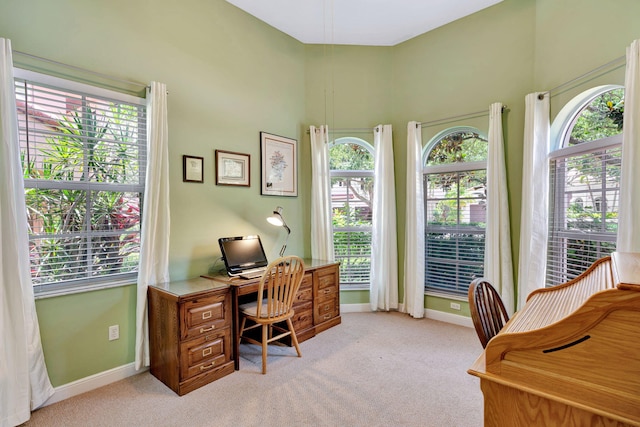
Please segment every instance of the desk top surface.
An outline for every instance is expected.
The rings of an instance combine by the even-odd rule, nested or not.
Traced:
[[[211,275],[203,275],[199,277],[178,281],[174,281],[157,284],[151,286],[179,297],[206,292],[218,289],[224,289],[233,286],[237,286],[250,285],[259,282],[260,278],[251,279],[247,280],[236,277],[230,277],[223,273]],[[336,262],[314,259],[304,259],[305,271],[313,271],[315,269],[337,264]]]

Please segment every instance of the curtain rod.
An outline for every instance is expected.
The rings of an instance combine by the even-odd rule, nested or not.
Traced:
[[[454,120],[463,118],[480,117],[478,116],[488,115],[490,111],[488,110],[483,110],[476,112],[458,115],[444,118],[430,121],[421,123],[422,128]],[[506,105],[502,105],[502,112],[504,112],[507,107]]]
[[[13,50],[13,53],[41,61],[53,64],[75,70],[91,74],[114,81],[122,83],[129,84],[142,87],[148,88],[150,87],[146,84],[141,83],[118,78],[113,76],[90,70],[76,66],[56,61],[42,57],[15,50]]]
[[[581,75],[559,85],[547,91],[543,92],[538,95],[538,99],[542,100],[546,94],[552,95],[551,94],[557,91],[562,88],[582,79],[598,72],[619,62],[622,63],[618,65],[626,64],[626,55],[617,58],[604,64]]]
[[[375,130],[377,126],[373,128],[343,128],[329,129],[329,133],[373,133]],[[305,132],[309,135],[310,131],[308,128]]]

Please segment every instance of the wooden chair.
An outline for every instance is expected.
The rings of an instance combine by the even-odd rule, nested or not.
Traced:
[[[257,301],[240,305],[239,310],[242,317],[240,332],[240,339],[262,346],[262,373],[266,375],[267,353],[267,347],[269,343],[290,335],[299,358],[301,353],[291,319],[294,314],[292,307],[295,297],[303,278],[305,267],[302,259],[296,256],[287,256],[276,259],[269,264],[259,283],[258,296]],[[245,333],[256,328],[261,328],[261,341],[257,340],[256,334],[252,336]],[[286,328],[276,325],[283,322],[286,324]],[[273,334],[273,330],[279,332],[275,337]]]
[[[485,348],[490,339],[496,336],[509,319],[507,311],[499,294],[486,278],[479,278],[471,282],[468,292],[468,299],[470,311],[474,326],[483,348]]]

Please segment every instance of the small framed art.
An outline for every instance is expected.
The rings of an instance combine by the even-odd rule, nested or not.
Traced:
[[[195,182],[202,183],[204,182],[203,167],[203,157],[199,157],[186,155],[183,155],[183,182]]]
[[[260,132],[261,148],[261,195],[289,196],[292,197],[297,196],[297,140],[275,135],[264,132]]]
[[[216,178],[216,185],[250,186],[250,155],[241,153],[219,150],[215,150]]]

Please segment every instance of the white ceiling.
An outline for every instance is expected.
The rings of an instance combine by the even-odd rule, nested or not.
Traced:
[[[498,3],[503,0],[225,0],[230,3],[272,26],[306,44],[330,44],[392,46]]]

